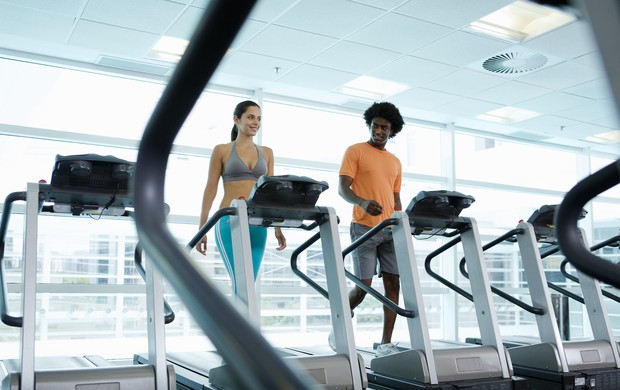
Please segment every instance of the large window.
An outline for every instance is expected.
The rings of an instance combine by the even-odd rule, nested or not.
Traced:
[[[0,59],[0,83],[7,88],[0,98],[0,152],[4,169],[0,189],[0,202],[11,192],[24,191],[27,182],[50,181],[55,156],[94,153],[135,161],[143,130],[164,89],[160,80],[133,79]],[[146,305],[143,282],[132,265],[137,233],[131,219],[93,219],[46,215],[40,217],[39,254],[38,334],[41,353],[57,353],[59,344],[67,353],[100,354],[107,357],[130,357],[134,352],[146,350]],[[213,146],[229,141],[234,106],[244,99],[254,99],[263,107],[263,126],[256,141],[274,149],[276,160],[275,175],[291,174],[326,181],[330,188],[319,197],[319,205],[333,207],[340,219],[339,231],[342,248],[350,244],[349,227],[352,207],[338,195],[338,169],[346,146],[369,139],[361,111],[270,97],[250,96],[246,90],[237,92],[210,90],[203,93],[179,133],[167,166],[165,200],[170,207],[169,228],[181,246],[196,234],[201,201]],[[563,196],[588,169],[577,165],[588,158],[587,151],[560,149],[480,136],[439,124],[431,126],[406,117],[406,127],[386,147],[401,159],[404,171],[401,198],[405,209],[420,190],[456,190],[475,197],[475,203],[461,214],[476,219],[483,244],[513,228],[543,204],[559,204]],[[331,325],[329,302],[293,274],[290,267],[291,252],[314,233],[300,230],[285,230],[288,247],[280,253],[273,231],[269,231],[267,249],[258,283],[263,333],[275,344],[325,344]],[[431,336],[461,340],[478,333],[474,306],[430,277],[424,270],[424,259],[448,239],[419,236],[413,240]],[[528,300],[519,252],[514,243],[504,243],[484,254],[492,283]],[[4,265],[9,283],[9,307],[14,314],[20,311],[21,262],[23,239],[23,205],[16,205],[6,237]],[[177,317],[167,328],[168,350],[204,349],[210,344],[171,287],[166,285],[166,296]],[[619,232],[620,192],[615,187],[588,205],[590,212],[582,224],[593,244]],[[369,296],[357,310],[354,319],[356,342],[367,347],[379,340],[382,323],[381,305]],[[228,297],[232,285],[214,244],[213,232],[209,232],[207,257],[192,250],[190,256],[200,269]],[[534,317],[497,298],[498,317],[503,334],[535,332]],[[314,244],[299,257],[299,267],[321,285],[326,283],[321,245]],[[459,248],[447,251],[433,262],[432,268],[468,289],[468,283],[457,270],[463,251]],[[2,326],[0,358],[18,356],[19,331]],[[583,307],[571,304],[574,334],[588,333]],[[590,161],[593,171],[613,161],[615,156],[596,155]],[[408,339],[406,320],[398,319],[394,339]],[[544,263],[549,276],[556,277],[560,254]],[[600,250],[610,261],[620,261],[617,247]],[[618,305],[608,304],[614,326],[620,323]],[[349,256],[343,265],[352,270]],[[380,278],[373,285],[382,291]],[[101,346],[97,352],[87,348]]]

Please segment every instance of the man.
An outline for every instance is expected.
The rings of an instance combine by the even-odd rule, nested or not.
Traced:
[[[402,176],[402,167],[399,159],[385,149],[387,142],[403,129],[404,121],[398,109],[389,102],[375,103],[365,111],[364,118],[370,133],[369,141],[349,146],[344,155],[339,173],[339,195],[354,206],[350,233],[352,242],[385,219],[390,218],[395,210],[402,210],[400,191]],[[383,280],[385,296],[397,304],[399,300],[400,282],[392,236],[389,229],[384,229],[352,252],[354,272],[366,285],[371,286],[372,280],[377,273],[377,261],[379,264],[379,276]],[[383,333],[381,342],[376,351],[376,356],[385,356],[399,351],[391,341],[396,317],[396,313],[384,307]],[[349,295],[349,302],[352,310],[356,308],[366,296],[366,292],[356,285]]]

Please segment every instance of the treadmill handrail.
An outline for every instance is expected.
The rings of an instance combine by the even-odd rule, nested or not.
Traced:
[[[237,211],[237,209],[233,207],[228,207],[226,208],[222,208],[216,211],[205,223],[188,243],[185,248],[191,251],[191,250],[207,233],[222,217],[226,216],[235,215]]]
[[[381,231],[389,226],[398,225],[398,218],[387,218],[376,225],[369,230],[360,237],[354,241],[342,251],[344,257],[352,252],[360,246],[366,241]]]
[[[187,244],[186,247],[190,252],[194,247],[213,227],[222,217],[227,216],[236,215],[238,209],[234,207],[227,207],[218,210],[211,216]],[[308,225],[304,224],[298,227],[304,230],[312,230],[319,225],[319,221],[315,221]],[[248,210],[253,207],[253,209],[263,207],[263,206],[253,204],[249,201],[247,201],[248,205]]]
[[[9,193],[4,202],[2,216],[0,222],[0,281],[1,287],[0,291],[2,295],[0,302],[0,318],[3,323],[9,326],[16,327],[22,327],[23,323],[23,316],[13,316],[8,313],[8,291],[5,278],[4,259],[7,232],[13,204],[16,201],[26,201],[27,192],[23,191]]]
[[[275,351],[254,326],[248,323],[215,286],[196,266],[186,251],[180,247],[168,229],[164,212],[164,193],[167,162],[176,136],[253,7],[255,0],[235,1],[213,0],[209,4],[188,46],[152,114],[140,143],[136,167],[135,188],[135,210],[137,230],[142,244],[150,259],[171,284],[195,319],[239,379],[248,388],[269,390],[276,389],[310,389],[313,382],[307,375],[294,371]]]
[[[576,283],[580,284],[579,278],[571,274],[567,271],[566,267],[569,262],[568,259],[564,258],[560,265],[560,270],[563,276],[568,279]],[[620,235],[617,235],[601,242],[590,247],[590,251],[593,252],[606,246],[612,243],[620,241]],[[601,291],[602,295],[616,302],[620,303],[620,296],[612,293],[606,290],[602,289]]]
[[[435,250],[429,253],[425,259],[425,263],[424,264],[427,274],[457,293],[467,299],[473,302],[473,295],[451,282],[444,278],[440,275],[435,272],[431,269],[431,263],[432,259],[457,244],[462,240],[460,235],[449,241]]]
[[[552,282],[547,281],[547,286],[552,289],[582,304],[585,303],[584,299],[580,296],[564,288],[559,286]],[[555,244],[543,252],[540,253],[541,259],[543,259],[547,257],[560,251],[559,245]]]
[[[500,289],[494,286],[490,286],[492,292],[508,301],[529,312],[536,315],[541,315],[545,314],[545,309],[530,305],[512,296]],[[486,244],[482,246],[483,252],[505,241],[510,241],[510,239],[518,234],[523,234],[524,230],[520,228],[516,228],[509,231]],[[465,278],[469,279],[469,275],[465,266],[466,262],[466,258],[462,257],[459,264],[459,269],[461,273]]]
[[[547,281],[547,286],[552,289],[584,305],[584,299],[578,295],[562,287],[561,287],[550,281]],[[559,247],[554,244],[552,248],[540,253],[541,259],[551,255],[559,251]],[[513,302],[513,298],[499,294],[497,294],[504,298],[522,307],[517,303]],[[461,273],[465,272],[463,263],[465,259],[463,258],[460,265]],[[494,289],[494,287],[491,287],[492,291],[497,293]],[[499,238],[489,243],[490,244],[499,239]],[[537,313],[527,310],[533,314]],[[486,246],[487,245],[483,246],[484,251]],[[531,307],[535,310],[538,308]],[[507,240],[510,241],[509,237]],[[528,308],[523,308],[526,310]]]
[[[146,283],[146,271],[142,263],[142,257],[143,251],[141,246],[139,242],[136,245],[134,252],[134,264],[137,271]],[[174,321],[176,315],[164,297],[164,321],[166,325]]]
[[[373,288],[363,283],[363,281],[356,276],[345,269],[345,276],[354,283],[366,292],[374,297],[387,308],[399,315],[409,318],[415,318],[415,312],[402,308]],[[291,265],[292,271],[329,301],[329,294],[326,290],[307,275],[302,272],[297,266],[297,259],[302,252],[307,249],[320,238],[320,233],[317,233],[293,251],[291,258]],[[364,242],[386,227],[398,224],[398,219],[394,218],[388,218],[378,224],[343,250],[342,254],[343,258],[348,254],[358,247]]]
[[[592,277],[620,289],[620,267],[591,253],[585,246],[581,238],[577,223],[579,215],[585,204],[600,194],[620,183],[620,160],[617,160],[579,182],[566,194],[557,211],[555,217],[556,232],[559,245],[566,258],[579,270]]]

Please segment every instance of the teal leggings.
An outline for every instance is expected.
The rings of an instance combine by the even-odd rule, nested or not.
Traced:
[[[216,245],[232,281],[233,286],[233,290],[236,294],[236,282],[233,255],[232,240],[229,216],[223,216],[215,227],[215,233]],[[259,226],[250,226],[249,228],[254,278],[256,280],[265,251],[267,238],[267,228]]]

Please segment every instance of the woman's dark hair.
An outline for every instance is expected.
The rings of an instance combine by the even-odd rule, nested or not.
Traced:
[[[387,102],[375,102],[372,106],[367,109],[364,114],[364,118],[369,129],[374,118],[379,117],[384,119],[390,122],[392,131],[389,138],[392,138],[401,131],[404,125],[404,121],[397,107],[391,103]]]
[[[254,106],[259,108],[260,110],[260,106],[256,103],[250,100],[245,100],[247,101],[240,102],[235,108],[234,112],[234,116],[238,118],[241,118],[243,114],[244,114],[248,107],[250,107]],[[235,141],[235,138],[236,140],[238,134],[238,130],[236,124],[234,124],[231,131],[231,141]]]

